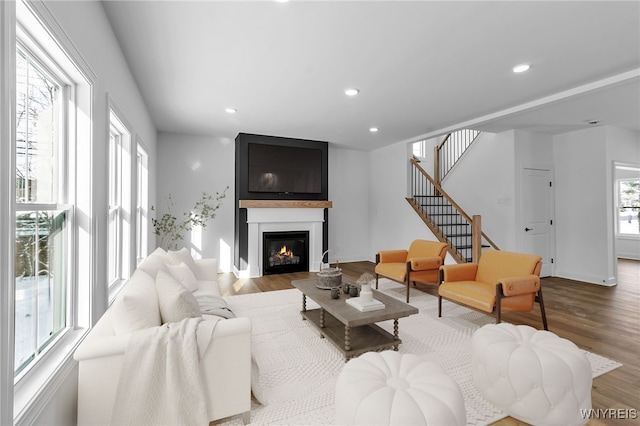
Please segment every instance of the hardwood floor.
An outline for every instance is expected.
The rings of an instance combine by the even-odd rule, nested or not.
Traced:
[[[618,265],[618,286],[607,287],[559,278],[542,278],[542,284],[544,301],[550,331],[573,342],[579,347],[622,363],[622,367],[594,379],[592,390],[592,405],[595,410],[612,410],[607,417],[600,411],[600,418],[592,418],[588,425],[640,425],[640,335],[640,262],[620,259]],[[302,273],[274,275],[251,279],[236,279],[233,274],[219,274],[220,291],[224,296],[294,288],[290,285],[290,280],[314,277],[314,273]],[[503,320],[516,324],[526,324],[542,330],[539,308],[527,313],[503,313]],[[340,263],[344,275],[356,280],[364,272],[373,273],[374,264],[370,262]],[[500,426],[524,424],[510,417],[495,423]],[[437,296],[437,286],[419,285],[419,289]],[[613,419],[612,414],[625,418]]]

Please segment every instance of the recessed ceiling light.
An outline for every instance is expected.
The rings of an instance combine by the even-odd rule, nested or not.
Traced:
[[[368,130],[373,133],[378,132],[379,129],[376,127],[372,127]]]
[[[225,111],[230,114],[233,114],[237,112],[237,109],[233,108],[225,108]]]
[[[514,73],[521,73],[526,71],[530,69],[530,65],[528,64],[521,64],[514,67],[513,70]]]
[[[345,90],[345,94],[349,96],[354,96],[358,94],[359,92],[359,90],[355,88],[350,88]]]

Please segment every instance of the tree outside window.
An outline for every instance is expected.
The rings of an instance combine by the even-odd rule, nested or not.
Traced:
[[[640,180],[636,179],[618,180],[619,211],[618,224],[618,233],[623,234],[640,235]]]

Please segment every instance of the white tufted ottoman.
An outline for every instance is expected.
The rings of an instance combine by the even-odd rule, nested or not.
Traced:
[[[337,380],[335,396],[336,416],[336,424],[387,425],[466,425],[466,412],[462,394],[456,382],[441,370],[439,366],[416,355],[399,353],[392,351],[369,352],[349,361],[344,367]]]
[[[539,331],[529,326],[502,323],[485,325],[474,333],[472,344],[472,367],[475,386],[482,396],[514,418],[534,425],[581,425],[587,422],[580,411],[591,409],[591,396],[592,374],[590,364],[585,353],[570,341],[547,331]]]

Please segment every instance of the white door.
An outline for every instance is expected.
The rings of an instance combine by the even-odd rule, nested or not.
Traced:
[[[553,223],[553,187],[550,170],[528,168],[524,168],[522,172],[521,186],[522,206],[522,239],[524,252],[543,256],[543,266],[540,276],[549,276],[553,274],[553,270],[555,239]]]

